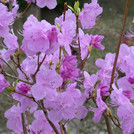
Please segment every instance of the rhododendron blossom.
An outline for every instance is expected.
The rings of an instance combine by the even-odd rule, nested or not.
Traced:
[[[121,129],[124,134],[129,134],[134,133],[134,128],[133,124],[134,120],[134,108],[133,104],[134,98],[134,46],[129,46],[125,44],[118,44],[119,51],[115,53],[107,53],[104,59],[97,59],[95,63],[98,68],[97,73],[91,74],[90,70],[85,71],[85,65],[88,59],[93,57],[92,53],[95,49],[104,50],[105,46],[102,45],[103,35],[100,35],[98,30],[94,36],[89,30],[84,32],[84,29],[91,29],[95,25],[99,15],[102,13],[103,9],[99,5],[97,0],[92,0],[91,3],[85,3],[83,10],[80,9],[79,2],[75,2],[74,7],[69,6],[66,2],[64,5],[64,10],[63,14],[55,19],[55,23],[53,26],[45,20],[38,21],[38,18],[31,14],[24,23],[21,35],[22,37],[22,43],[16,35],[13,24],[16,20],[21,18],[25,12],[30,6],[33,1],[38,7],[36,16],[39,16],[38,12],[40,8],[47,7],[51,9],[55,8],[57,4],[57,0],[26,0],[29,4],[28,6],[20,16],[18,12],[19,6],[16,0],[12,1],[6,0],[8,1],[0,1],[0,63],[0,93],[13,100],[13,106],[5,112],[5,118],[7,118],[7,128],[11,130],[11,133],[20,134],[69,134],[71,129],[70,122],[75,119],[83,124],[84,118],[92,119],[95,123],[99,123],[103,115],[105,119],[108,133],[111,134],[110,129],[114,125]],[[134,37],[131,29],[124,37],[130,38]],[[90,111],[94,113],[93,119]],[[109,121],[113,122],[111,126],[110,126]],[[76,127],[77,130],[80,127]]]

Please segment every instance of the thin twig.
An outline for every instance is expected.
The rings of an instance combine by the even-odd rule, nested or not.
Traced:
[[[23,129],[23,133],[26,134],[27,134],[27,131],[25,121],[24,113],[21,113],[22,123]]]
[[[39,62],[39,57],[40,53],[38,56],[38,66],[34,74],[31,75],[31,76],[33,80],[33,84],[36,83],[36,78],[35,80],[36,75],[40,69],[40,68],[44,61],[46,57],[46,53],[44,56],[41,62]]]
[[[110,117],[110,118],[114,124],[116,126],[121,129],[120,126],[120,124],[117,124],[111,116]]]
[[[111,124],[109,119],[105,113],[103,114],[106,124],[108,134],[112,134]]]
[[[13,56],[14,55],[10,55],[10,58],[16,66],[18,68],[19,68],[20,71],[24,74],[26,79],[29,80],[30,80],[28,76],[25,71],[21,68],[19,54],[17,57],[18,63],[16,62]]]
[[[25,9],[21,14],[21,15],[14,20],[14,22],[18,19],[22,17],[24,14],[29,8],[32,2],[32,0],[31,1]]]
[[[88,57],[90,53],[89,50],[87,55],[82,63],[82,69],[83,69]]]
[[[38,6],[36,14],[36,18],[39,18],[40,8]]]
[[[17,75],[13,69],[8,62],[6,62],[1,56],[0,58],[10,69],[14,74],[16,77]]]
[[[67,2],[65,2],[64,5],[64,12],[63,21],[65,21],[65,18],[67,6]]]
[[[62,121],[60,121],[60,128],[61,134],[65,134],[63,132],[63,128]]]
[[[1,72],[4,76],[11,77],[9,78],[15,79],[22,82],[32,85],[34,84],[28,81],[23,80],[15,76],[9,74],[5,72]]]
[[[114,63],[113,69],[112,72],[111,80],[110,85],[110,90],[112,87],[112,85],[114,81],[114,76],[116,67],[119,54],[120,47],[123,36],[124,31],[126,22],[127,15],[129,6],[129,0],[127,0],[125,12],[124,17],[122,29],[120,34],[120,38],[118,44],[115,58]]]
[[[41,101],[41,104],[44,110],[43,111],[48,122],[52,128],[55,132],[56,134],[60,134],[54,124],[49,120],[48,116],[47,111],[44,106],[43,101]]]

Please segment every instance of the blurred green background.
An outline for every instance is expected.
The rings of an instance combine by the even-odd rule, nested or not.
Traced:
[[[87,62],[85,66],[84,70],[88,71],[90,74],[96,72],[98,68],[95,65],[95,63],[96,59],[100,58],[104,58],[106,53],[111,52],[115,52],[118,42],[120,34],[121,28],[122,28],[123,16],[125,10],[126,0],[99,0],[99,4],[103,7],[103,12],[100,19],[96,24],[96,25],[93,29],[84,31],[94,35],[96,34],[100,35],[104,35],[105,37],[102,43],[105,47],[105,50],[103,51],[95,49],[94,48],[90,58]],[[103,118],[102,119],[100,123],[96,124],[91,120],[94,114],[90,112],[87,117],[87,118],[82,121],[74,120],[71,122],[70,127],[72,134],[73,134],[77,133],[76,128],[79,130],[79,134],[107,134],[106,129],[105,122]],[[41,14],[40,18],[42,19],[46,19],[48,21],[52,24],[54,23],[54,18],[62,14],[63,10],[63,5],[66,1],[69,5],[73,6],[75,0],[58,0],[58,4],[56,8],[52,10],[46,9],[48,8],[41,9]],[[4,117],[4,111],[10,107],[12,106],[12,100],[4,95],[5,94],[0,94],[0,134],[8,134],[9,132],[6,128],[6,120]],[[32,14],[36,14],[36,9],[37,11],[36,5],[32,4],[31,9],[27,12],[23,18],[16,21],[14,25],[14,29],[16,29],[16,31],[20,29],[21,31],[23,28],[23,24],[27,17],[32,13]],[[134,1],[132,0],[130,2],[129,9],[125,31],[127,31],[129,28],[133,28],[132,20],[134,15]],[[19,5],[20,3],[20,7],[19,11],[22,12],[27,7],[27,3],[23,0],[18,0]],[[117,129],[112,125],[113,130],[113,134],[118,133],[116,134],[121,134],[121,131]],[[79,0],[81,8],[82,8],[84,3],[86,2],[90,3],[90,0]],[[18,34],[19,42],[21,44],[22,37]],[[132,40],[130,45],[134,45]]]

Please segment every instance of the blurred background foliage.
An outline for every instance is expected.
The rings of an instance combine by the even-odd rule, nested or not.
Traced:
[[[88,60],[85,66],[84,70],[85,70],[91,74],[96,72],[98,69],[95,65],[95,63],[96,59],[100,58],[104,58],[106,53],[111,52],[115,52],[118,42],[122,26],[123,16],[125,10],[126,0],[98,0],[102,8],[103,6],[103,12],[100,19],[96,24],[93,29],[87,30],[84,31],[94,35],[96,34],[100,35],[104,35],[105,37],[102,43],[105,47],[105,51],[98,50],[94,48],[91,54],[91,56]],[[71,134],[78,134],[76,129],[74,128],[79,128],[79,134],[107,134],[106,129],[105,122],[102,116],[102,119],[100,123],[96,124],[92,121],[93,113],[90,112],[87,117],[87,118],[82,121],[74,120],[70,123]],[[57,0],[58,4],[56,8],[52,10],[46,9],[48,8],[41,9],[41,18],[45,19],[51,23],[53,24],[54,18],[57,17],[62,14],[64,2],[66,2],[70,5],[73,6],[75,0]],[[4,111],[11,107],[13,102],[12,99],[6,96],[2,93],[0,96],[0,134],[8,134],[6,126],[6,120],[4,117]],[[30,10],[24,14],[26,15],[21,19],[16,21],[14,25],[14,27],[15,31],[22,30],[23,30],[23,24],[26,19],[31,13],[36,14],[36,5],[32,3],[32,9],[28,9]],[[130,2],[129,9],[125,31],[129,30],[128,29],[133,27],[132,22],[132,21],[134,14],[134,1],[132,0]],[[17,0],[20,6],[19,12],[23,12],[25,8],[26,8],[28,4],[23,0]],[[113,134],[121,134],[122,132],[113,125],[112,126],[113,130]],[[81,9],[82,8],[84,3],[86,2],[90,3],[92,1],[90,0],[79,0],[80,4]],[[19,44],[21,44],[21,40],[24,38],[15,32],[19,39]],[[131,45],[134,45],[133,41],[132,43],[131,41]]]
[[[98,0],[99,4],[106,10],[110,8],[112,8],[112,9],[117,11],[117,13],[123,13],[124,11],[124,5],[126,4],[126,0]],[[73,6],[75,1],[78,1],[76,0],[57,0],[57,4],[58,3],[56,8],[53,10],[55,10],[60,13],[64,12],[63,11],[63,7],[65,1],[66,3],[67,1],[68,5]],[[18,10],[22,11],[26,8],[27,4],[28,3],[24,0],[17,0],[20,6],[20,9]],[[130,2],[129,8],[129,12],[130,14],[134,14],[134,1],[132,0]],[[80,7],[82,8],[85,2],[91,3],[90,2],[92,1],[90,0],[78,0],[80,3]]]

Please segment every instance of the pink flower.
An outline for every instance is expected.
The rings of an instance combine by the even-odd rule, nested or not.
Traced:
[[[95,113],[93,119],[97,124],[100,120],[103,113],[108,107],[105,103],[101,98],[100,91],[100,89],[98,89],[97,92],[97,97],[96,102],[98,107],[95,111]]]
[[[63,81],[60,75],[57,74],[55,70],[48,69],[43,66],[39,72],[37,73],[36,78],[36,84],[33,85],[31,89],[32,94],[35,99],[40,100],[44,98],[44,97],[48,99],[53,99],[57,92],[56,93],[56,88],[60,87],[61,86]]]
[[[66,11],[65,20],[64,22],[63,19],[63,15],[62,15],[58,18],[55,19],[55,24],[58,23],[60,25],[61,29],[61,31],[58,35],[58,41],[60,45],[65,47],[65,49],[70,56],[71,54],[70,44],[72,43],[73,39],[74,36],[75,38],[76,34],[76,18],[75,16],[70,9]]]
[[[31,128],[31,132],[35,133],[35,134],[39,133],[42,134],[46,134],[44,133],[49,134],[55,134],[54,130],[52,128],[45,117],[45,116],[42,110],[37,110],[39,111],[35,111],[34,116],[35,120],[32,122]],[[60,129],[59,124],[57,123],[54,124],[59,131]]]
[[[82,95],[80,91],[81,90],[79,90],[75,88],[76,84],[77,83],[72,83],[74,84],[69,84],[66,89],[66,91],[62,93],[58,93],[58,95],[54,98],[55,99],[51,101],[47,100],[44,101],[44,104],[46,108],[51,109],[49,113],[48,114],[49,119],[53,121],[54,122],[58,122],[62,120],[62,119],[66,120],[70,120],[74,118],[75,117],[79,119],[83,119],[87,114],[87,110],[83,105],[82,107],[83,103],[79,103],[79,99],[81,99],[81,95]],[[78,115],[77,113],[78,111]]]
[[[0,37],[5,37],[8,33],[9,31],[9,27],[7,26],[11,25],[11,24],[13,21],[13,17],[11,12],[8,12],[8,10],[6,6],[4,6],[1,2],[0,5]]]
[[[17,106],[13,105],[10,109],[5,112],[5,117],[8,119],[7,124],[7,128],[8,128],[14,131],[19,134],[23,132],[22,126],[21,111],[19,104]]]
[[[36,0],[37,7],[38,5],[40,8],[44,8],[46,6],[50,9],[54,9],[56,7],[57,3],[57,1],[55,0]],[[29,3],[32,1],[30,0],[25,0]],[[35,0],[32,0],[33,3],[35,3]]]
[[[117,111],[118,118],[123,121],[121,125],[121,128],[124,134],[132,134],[134,131],[134,124],[133,126],[134,120],[134,106],[130,103],[132,102],[128,102],[126,103],[125,103],[118,108]]]
[[[37,7],[38,5],[41,9],[42,8],[46,6],[50,9],[54,9],[56,7],[57,3],[57,1],[55,0],[37,0]]]
[[[22,95],[32,96],[30,90],[31,92],[31,87],[28,85],[24,83],[20,82],[18,84],[17,82],[16,91],[19,93],[16,93],[12,94],[13,98],[16,100],[20,102],[21,106],[20,105],[21,112],[24,112],[28,110],[28,108],[30,108],[30,112],[34,112],[37,108],[37,104],[30,99]],[[22,94],[19,94],[20,93]]]
[[[0,93],[7,87],[11,85],[6,81],[6,80],[4,76],[5,75],[0,74]]]
[[[102,46],[100,42],[103,40],[104,36],[95,35],[94,37],[92,34],[91,39],[91,44],[92,46],[101,50],[104,50],[105,48],[103,45]]]
[[[97,17],[97,16],[101,14],[103,10],[99,5],[98,3],[97,5],[97,0],[91,0],[93,1],[89,4],[85,3],[87,4],[84,4],[84,9],[80,14],[79,18],[81,22],[82,28],[85,29],[91,29],[95,24]]]
[[[90,46],[91,40],[91,36],[87,34],[85,36],[84,33],[82,30],[82,29],[79,28],[79,38],[80,42],[81,54],[80,52],[81,56],[81,59],[84,60],[84,59],[87,55],[89,51],[88,47]],[[89,59],[90,55],[90,53],[88,57]]]
[[[90,75],[85,71],[84,70],[84,75],[85,79],[84,82],[84,86],[86,89],[87,94],[89,94],[89,91],[92,95],[92,92],[96,82],[97,82],[97,76],[94,74]]]
[[[69,56],[67,55],[64,60],[63,60],[61,64],[62,64],[61,67],[61,76],[65,82],[67,79],[72,79],[73,80],[79,76],[80,72],[80,71],[77,67],[77,61],[76,56]]]

